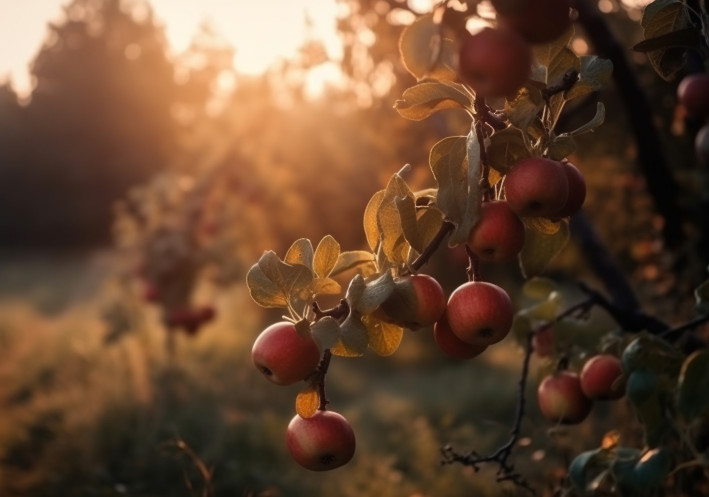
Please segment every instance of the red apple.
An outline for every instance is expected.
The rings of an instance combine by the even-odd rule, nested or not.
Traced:
[[[552,375],[547,376],[540,384],[537,392],[539,408],[546,419],[554,423],[567,424],[577,424],[584,420],[590,412],[593,402],[583,392],[578,374],[568,371],[562,371]]]
[[[465,283],[452,292],[448,301],[446,315],[452,332],[462,341],[469,344],[479,346],[488,346],[502,340],[510,331],[514,315],[514,309],[509,295],[499,286],[485,282],[476,281]]]
[[[555,350],[553,326],[547,326],[534,334],[532,338],[532,347],[535,353],[539,357],[547,357],[552,355]]]
[[[616,356],[605,354],[594,356],[585,363],[580,375],[581,388],[586,396],[594,400],[613,400],[621,398],[625,392],[625,386],[621,379],[623,374],[620,360]]]
[[[255,366],[272,382],[279,385],[289,385],[305,379],[317,368],[320,358],[320,352],[312,337],[303,337],[297,332],[293,323],[284,321],[276,323],[266,328],[257,338],[253,345],[252,352],[252,360]]]
[[[504,183],[507,202],[512,210],[521,216],[540,217],[558,217],[558,214],[566,204],[569,191],[569,183],[567,175],[559,162],[544,158],[526,158],[516,164],[506,177]]]
[[[516,31],[522,35],[528,42],[538,44],[547,43],[555,40],[561,36],[571,25],[569,0],[491,0],[498,13],[497,17],[500,24]]]
[[[517,215],[513,212],[505,201],[483,202],[481,209],[479,221],[471,231],[468,240],[468,247],[483,261],[506,261],[515,257],[520,251],[524,245],[525,233],[524,225]]]
[[[532,60],[532,55],[530,47],[522,37],[514,31],[506,29],[485,27],[475,34],[466,37],[462,44],[459,56],[459,69],[462,80],[471,86],[478,96],[485,97],[505,97],[516,93],[526,82],[530,73]]]
[[[442,351],[447,355],[455,359],[471,359],[481,354],[487,347],[483,345],[473,345],[462,341],[453,333],[448,322],[445,314],[434,326],[434,340]]]
[[[709,74],[691,74],[683,78],[680,82],[677,89],[677,95],[679,103],[684,107],[689,115],[695,117],[705,117],[709,116]]]
[[[412,329],[416,329],[434,324],[444,314],[446,307],[446,296],[441,286],[435,278],[425,274],[415,274],[397,279],[395,288],[391,295],[375,312],[376,316],[385,321],[397,324]]]
[[[348,463],[354,455],[356,443],[354,433],[348,421],[340,414],[332,411],[318,410],[311,418],[303,418],[297,415],[290,422],[287,429],[286,441],[288,450],[295,461],[305,468],[314,471],[322,471],[334,469]]]
[[[563,170],[566,175],[568,184],[568,196],[566,202],[562,208],[557,214],[558,217],[567,217],[573,215],[581,209],[586,197],[586,182],[581,172],[574,165],[566,161],[560,163]]]

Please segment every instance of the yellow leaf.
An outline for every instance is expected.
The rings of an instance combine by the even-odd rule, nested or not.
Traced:
[[[381,321],[370,315],[365,315],[363,320],[368,332],[368,345],[377,355],[385,357],[393,354],[398,349],[402,339],[404,330],[399,326]]]
[[[612,430],[604,435],[601,445],[602,448],[606,450],[610,450],[614,448],[619,444],[621,437],[620,432],[616,430]]]
[[[295,406],[297,414],[303,418],[310,418],[315,414],[319,406],[320,398],[317,390],[314,386],[310,385],[300,392],[296,397]]]
[[[524,223],[528,228],[545,235],[554,235],[560,230],[561,226],[560,222],[551,220],[547,218],[539,217],[525,217],[523,219]]]

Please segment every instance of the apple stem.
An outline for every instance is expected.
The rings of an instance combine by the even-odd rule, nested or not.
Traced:
[[[479,269],[479,258],[474,254],[470,248],[466,244],[466,251],[469,260],[469,264],[466,270],[468,277],[468,281],[472,282],[480,280]]]
[[[316,371],[317,385],[319,400],[318,410],[325,411],[329,402],[326,396],[325,379],[330,363],[332,355],[330,349],[326,349]]]

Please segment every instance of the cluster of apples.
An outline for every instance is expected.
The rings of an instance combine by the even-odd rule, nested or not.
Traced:
[[[551,422],[559,424],[576,424],[581,422],[588,416],[595,401],[604,400],[617,400],[625,395],[625,386],[620,359],[610,354],[598,354],[586,361],[580,373],[567,370],[561,370],[544,378],[538,387],[537,394],[539,407],[544,417]]]
[[[697,119],[702,119],[706,121],[709,116],[709,74],[701,73],[703,74],[693,74],[685,76],[680,82],[677,88],[677,95],[678,101],[686,111],[688,116]],[[709,165],[709,124],[705,123],[699,130],[695,137],[695,152],[699,160],[705,165]]]
[[[462,79],[473,88],[478,96],[487,97],[503,97],[515,93],[527,80],[531,69],[532,57],[531,45],[547,43],[555,40],[565,32],[571,24],[570,12],[570,0],[491,0],[497,14],[497,27],[486,27],[474,34],[467,36],[461,45],[459,69]]]

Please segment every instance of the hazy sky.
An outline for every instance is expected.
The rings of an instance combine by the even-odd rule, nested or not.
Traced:
[[[307,14],[312,22],[312,35],[326,41],[332,56],[339,56],[335,22],[336,7],[335,0],[151,0],[157,19],[165,24],[167,37],[173,51],[180,52],[186,48],[201,21],[209,20],[221,34],[225,36],[237,50],[235,64],[240,71],[252,73],[261,72],[277,58],[295,54],[305,35],[305,19]],[[29,90],[28,65],[39,49],[45,36],[47,23],[61,17],[61,6],[67,4],[70,0],[0,0],[0,81],[9,75],[15,86],[22,94]]]

